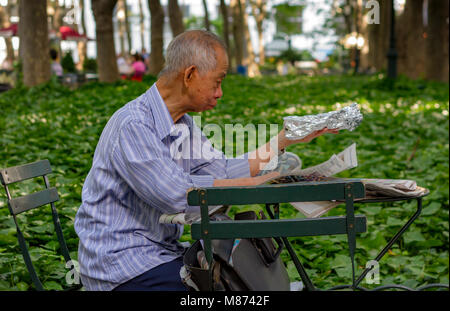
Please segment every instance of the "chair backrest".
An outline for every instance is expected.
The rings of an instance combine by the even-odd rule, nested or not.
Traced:
[[[8,203],[8,207],[12,215],[16,225],[19,244],[24,260],[33,282],[37,290],[45,290],[38,277],[31,260],[26,243],[17,221],[16,215],[38,207],[50,204],[52,212],[53,221],[59,244],[66,263],[71,261],[68,249],[62,231],[59,218],[54,203],[59,200],[57,189],[50,186],[48,179],[46,175],[52,172],[49,160],[43,160],[23,165],[0,169],[0,180],[5,189]],[[45,189],[28,195],[12,198],[8,186],[12,184],[35,178],[42,177],[45,183]]]

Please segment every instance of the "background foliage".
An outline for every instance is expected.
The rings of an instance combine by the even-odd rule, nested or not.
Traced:
[[[431,193],[424,201],[424,212],[380,263],[381,284],[397,283],[412,286],[438,282],[448,283],[449,171],[449,101],[448,84],[400,79],[394,85],[380,75],[365,77],[305,77],[301,76],[267,77],[252,80],[239,76],[229,76],[224,82],[224,96],[215,109],[202,113],[202,122],[219,124],[223,129],[225,124],[282,124],[282,116],[319,113],[337,109],[355,101],[359,103],[364,117],[363,124],[353,132],[343,131],[339,134],[320,137],[308,144],[292,146],[289,150],[299,154],[305,167],[318,164],[356,141],[359,167],[342,173],[341,177],[400,178],[416,180],[419,185],[430,189]],[[144,92],[155,80],[146,76],[144,83],[120,82],[113,84],[92,83],[75,90],[65,89],[53,82],[29,89],[17,88],[0,95],[1,114],[0,119],[0,167],[7,167],[49,158],[53,168],[53,174],[49,175],[50,183],[57,187],[61,198],[57,205],[69,249],[76,259],[78,238],[73,229],[74,218],[80,203],[82,185],[91,165],[96,144],[103,128],[110,116],[120,107]],[[327,288],[339,284],[350,284],[351,270],[345,235],[295,238],[290,239],[315,284],[320,288]],[[61,289],[65,287],[65,270],[63,257],[54,252],[58,246],[49,210],[42,209],[19,215],[18,219],[29,243],[33,261],[47,289]],[[356,260],[359,274],[367,261],[374,258],[378,252],[415,210],[415,202],[401,202],[392,204],[359,205],[356,211],[368,217],[368,231],[358,236]],[[14,222],[7,209],[3,191],[0,197],[0,290],[25,290],[33,288],[21,255],[16,238]],[[288,204],[282,204],[281,217],[304,217]],[[295,268],[284,251],[283,256],[292,280],[299,280]],[[13,189],[14,195],[35,190],[40,184],[28,182],[23,189]],[[232,207],[231,215],[239,210],[260,210],[259,206]],[[343,207],[338,207],[326,215],[343,215],[345,211]],[[187,225],[182,240],[190,241],[189,229]]]

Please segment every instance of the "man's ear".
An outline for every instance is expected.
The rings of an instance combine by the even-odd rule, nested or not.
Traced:
[[[197,70],[195,65],[193,65],[185,69],[184,74],[184,84],[187,86],[193,80],[196,69]]]

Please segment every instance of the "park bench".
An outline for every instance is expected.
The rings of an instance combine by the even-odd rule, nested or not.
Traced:
[[[66,263],[72,263],[62,230],[58,214],[54,204],[59,198],[56,187],[51,187],[48,179],[46,175],[52,172],[49,160],[39,161],[23,165],[6,168],[0,170],[0,176],[1,182],[4,187],[6,193],[9,210],[14,220],[16,226],[18,241],[25,263],[36,290],[45,290],[37,274],[32,262],[28,249],[27,244],[19,225],[16,216],[21,213],[43,206],[50,205],[54,227],[60,247],[60,250]],[[34,193],[18,197],[12,198],[8,187],[12,184],[40,177],[44,179],[45,189]],[[68,288],[68,290],[77,290],[83,286],[79,284]]]

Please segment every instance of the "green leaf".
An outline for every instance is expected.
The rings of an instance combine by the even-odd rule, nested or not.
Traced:
[[[388,217],[386,224],[389,226],[403,226],[405,223],[405,221],[403,221],[397,218],[393,217]]]
[[[19,289],[17,290],[24,291],[28,290],[29,286],[27,283],[24,282],[20,282],[16,284],[16,287]]]
[[[43,284],[43,285],[46,290],[63,290],[63,287],[61,285],[54,281],[48,281]]]
[[[379,213],[382,208],[381,206],[367,206],[362,209],[364,212],[365,213],[369,215],[375,215]]]
[[[349,265],[349,264],[351,265],[350,257],[349,256],[341,255],[343,254],[340,254],[336,255],[332,263],[333,267],[336,268],[341,267],[345,267]]]
[[[425,239],[421,232],[416,230],[412,231],[410,231],[405,233],[403,236],[405,243],[418,242],[419,242],[425,241]]]
[[[424,215],[431,215],[436,213],[437,212],[441,209],[441,203],[435,202],[433,202],[424,208],[423,209],[421,214]]]
[[[341,267],[334,269],[339,277],[344,278],[351,278],[352,276],[352,269],[351,264],[344,267]]]
[[[443,241],[435,239],[428,239],[430,240],[426,240],[420,243],[421,246],[427,247],[429,248],[443,245],[444,243]]]
[[[0,291],[4,291],[11,290],[11,288],[9,282],[2,280],[0,280]]]
[[[392,256],[387,258],[386,263],[389,266],[397,270],[399,270],[409,262],[409,258],[404,256]],[[380,265],[380,270],[382,270],[381,263]]]

